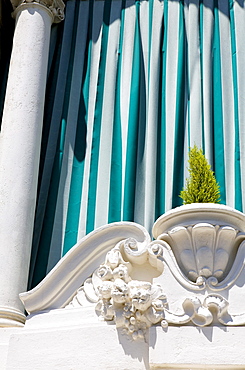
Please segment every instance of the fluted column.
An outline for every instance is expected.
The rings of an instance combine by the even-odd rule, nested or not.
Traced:
[[[47,68],[51,26],[52,22],[58,22],[63,19],[64,3],[60,0],[42,0],[38,1],[22,0],[11,0],[14,10],[13,15],[16,19],[16,24],[4,108],[0,138],[0,326],[21,326],[25,321],[22,304],[19,298],[19,293],[26,290],[28,276],[36,197],[40,150]]]

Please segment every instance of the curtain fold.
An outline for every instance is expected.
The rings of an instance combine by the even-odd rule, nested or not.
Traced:
[[[67,0],[66,5],[66,17],[64,23],[54,27],[50,54],[37,205],[30,276],[30,286],[35,286],[69,249],[83,236],[94,229],[109,222],[125,220],[134,221],[143,225],[150,231],[155,219],[166,211],[181,204],[179,195],[187,176],[188,147],[195,145],[202,148],[214,170],[221,189],[221,202],[244,211],[245,135],[245,74],[244,70],[245,54],[245,13],[243,1],[227,0],[105,0]]]

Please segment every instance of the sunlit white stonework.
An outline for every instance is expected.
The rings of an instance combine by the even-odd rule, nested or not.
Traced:
[[[68,254],[34,290],[20,295],[29,312],[65,307],[69,309],[88,305],[92,305],[101,319],[112,322],[133,340],[144,339],[148,328],[157,324],[162,326],[163,330],[167,330],[168,325],[195,325],[201,327],[209,325],[221,325],[230,326],[245,325],[245,299],[241,293],[244,288],[245,275],[244,271],[245,241],[245,215],[228,207],[220,205],[191,205],[177,208],[160,217],[152,228],[155,240],[151,241],[149,234],[141,225],[125,222],[111,224],[96,230],[83,239]],[[91,254],[84,263],[83,254],[91,248]],[[91,278],[85,279],[85,274],[94,269]],[[65,270],[69,275],[69,281],[65,279]]]
[[[63,1],[61,0],[11,0],[12,5],[14,10],[13,16],[15,16],[16,10],[19,7],[30,7],[33,5],[34,7],[39,5],[43,6],[49,10],[52,15],[53,21],[54,23],[58,23],[64,19],[64,11],[65,5]]]

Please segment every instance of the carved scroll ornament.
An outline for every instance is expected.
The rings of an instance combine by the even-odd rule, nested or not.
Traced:
[[[54,23],[58,23],[64,19],[64,9],[65,5],[63,1],[61,0],[11,0],[11,1],[14,11],[13,16],[15,13],[15,11],[19,6],[23,5],[34,4],[39,4],[46,7],[52,14]]]
[[[114,322],[119,329],[135,340],[144,338],[148,328],[154,325],[160,325],[166,330],[169,325],[194,325],[201,327],[209,325],[230,326],[245,325],[245,215],[224,205],[199,205],[195,204],[174,209],[159,218],[153,226],[154,242],[144,226],[131,222],[118,222],[103,226],[85,236],[66,254],[40,284],[31,291],[19,294],[27,312],[32,313],[66,307],[67,309],[89,305],[99,316],[102,320]]]
[[[170,245],[162,240],[152,241],[141,253],[137,254],[137,241],[131,238],[117,244],[112,250],[108,252],[105,260],[87,281],[74,298],[69,307],[83,304],[79,297],[85,296],[88,300],[96,303],[96,310],[104,320],[109,321],[114,320],[117,327],[135,340],[144,338],[147,329],[152,325],[159,324],[164,328],[170,325],[176,325],[191,324],[201,327],[213,324],[215,319],[220,325],[245,325],[245,314],[233,315],[228,313],[229,302],[221,293],[237,279],[243,268],[245,252],[245,243],[242,242],[234,262],[236,274],[233,265],[225,280],[219,282],[214,275],[216,271],[214,261],[218,260],[215,252],[211,259],[204,259],[208,271],[212,271],[206,276],[198,276],[195,283],[187,277],[185,268],[181,269],[177,262]],[[166,279],[164,284],[157,284],[153,282],[136,279],[132,277],[137,275],[137,270],[142,263],[147,269],[147,263],[158,270],[160,276],[164,276],[164,270],[169,270],[174,277],[174,284],[179,285],[185,292],[186,297],[175,312],[169,305],[169,297],[165,293],[165,284],[173,284]],[[194,263],[194,267],[196,267],[195,259],[190,259],[190,263]],[[223,255],[218,248],[218,256]],[[236,265],[239,259],[240,268]],[[218,233],[221,227],[216,227]]]

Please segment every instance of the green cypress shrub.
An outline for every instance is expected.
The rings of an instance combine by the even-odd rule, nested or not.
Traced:
[[[198,203],[220,203],[220,188],[215,178],[214,173],[211,169],[211,167],[203,153],[202,149],[198,149],[196,145],[192,148],[190,148],[189,155],[189,165],[188,169],[189,173],[189,177],[186,181],[186,187],[181,191],[180,196],[183,200],[183,204]]]

